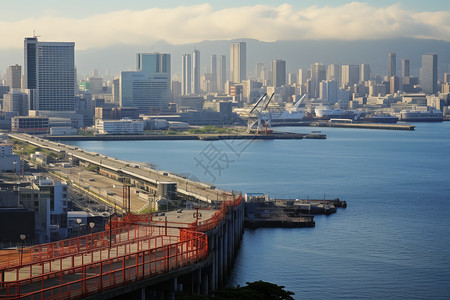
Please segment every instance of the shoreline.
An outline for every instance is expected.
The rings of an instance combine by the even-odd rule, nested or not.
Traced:
[[[270,134],[200,134],[178,135],[157,135],[153,134],[133,135],[107,135],[85,136],[74,135],[68,136],[46,136],[45,138],[52,141],[106,141],[129,140],[199,140],[204,141],[225,140],[248,139],[273,140],[276,139],[326,139],[326,135],[321,133],[313,133],[307,134],[301,133],[279,132],[274,132]]]

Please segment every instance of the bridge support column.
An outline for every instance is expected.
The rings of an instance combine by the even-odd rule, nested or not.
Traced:
[[[202,293],[201,292],[202,276],[202,271],[200,268],[196,273],[196,279],[193,275],[193,293],[198,294]]]
[[[209,291],[209,281],[208,283],[209,276],[207,271],[201,273],[201,294],[208,295]]]
[[[141,290],[141,300],[145,300],[146,298],[146,289],[144,286]]]
[[[224,279],[223,257],[223,253],[224,237],[224,232],[223,227],[222,225],[219,229],[219,234],[218,232],[219,237],[218,250],[218,274],[219,278],[218,278],[220,283],[223,283]]]

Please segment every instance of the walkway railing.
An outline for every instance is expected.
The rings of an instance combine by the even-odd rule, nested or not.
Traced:
[[[18,299],[24,297],[28,299],[71,299],[80,298],[112,288],[124,285],[137,280],[148,278],[198,262],[207,257],[208,253],[207,237],[204,232],[213,229],[224,219],[230,208],[241,204],[242,196],[233,201],[224,201],[220,210],[207,220],[190,223],[160,221],[152,220],[152,215],[128,215],[120,219],[116,218],[112,219],[106,230],[102,232],[61,241],[24,248],[20,256],[17,252],[8,252],[4,255],[0,255],[0,299]]]
[[[11,299],[18,299],[24,297],[28,299],[71,299],[78,298],[101,292],[105,290],[154,276],[192,264],[206,258],[208,254],[207,239],[203,233],[181,230],[179,236],[168,236],[160,237],[164,243],[160,246],[121,255],[115,257],[94,262],[85,263],[79,266],[71,266],[63,269],[33,276],[31,274],[28,278],[9,282],[3,282],[0,292],[0,298]]]

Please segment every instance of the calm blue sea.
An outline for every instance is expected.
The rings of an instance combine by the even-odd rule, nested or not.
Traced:
[[[319,129],[328,136],[326,140],[222,141],[213,142],[199,141],[72,142],[84,149],[127,160],[154,163],[159,168],[193,176],[226,189],[247,192],[262,192],[274,197],[305,198],[340,198],[347,201],[349,207],[329,216],[316,216],[316,228],[302,229],[268,229],[246,230],[237,260],[231,275],[230,284],[239,285],[258,280],[274,282],[294,292],[296,299],[380,299],[450,299],[450,122],[438,123],[416,123],[416,131],[396,131],[324,128]],[[276,129],[294,132],[311,132],[317,128],[292,127]]]

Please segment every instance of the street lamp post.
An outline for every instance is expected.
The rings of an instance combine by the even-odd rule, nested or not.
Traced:
[[[81,224],[82,220],[81,218],[77,218],[76,221],[78,225],[78,237],[80,237],[81,229]],[[81,242],[79,238],[77,240],[78,253],[80,250],[80,246]]]
[[[111,207],[109,210],[109,248],[111,248],[112,244],[112,222],[111,211]]]
[[[20,148],[20,160],[21,168],[20,173],[21,171],[20,175],[22,176],[23,179],[24,166],[23,157],[23,148]]]
[[[24,242],[26,238],[26,235],[24,234],[20,234],[21,244],[20,259],[20,264],[22,267],[23,252],[24,246]]]
[[[93,248],[93,229],[95,225],[95,224],[94,222],[90,222],[89,224],[91,232],[91,248]]]
[[[16,166],[17,162],[15,160],[13,163],[14,167],[14,172],[15,176],[14,177],[16,181],[17,178],[17,171]]]
[[[81,218],[77,218],[76,221],[78,225],[78,236],[80,236],[81,230],[81,224],[82,220]]]

